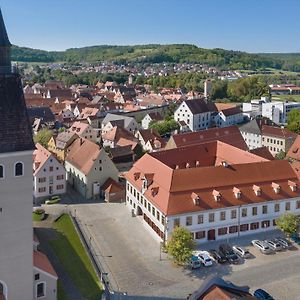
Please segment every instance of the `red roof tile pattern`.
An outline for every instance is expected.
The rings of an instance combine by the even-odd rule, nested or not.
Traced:
[[[223,128],[213,128],[202,131],[178,134],[172,136],[171,138],[174,142],[177,147],[192,145],[198,144],[206,142],[218,140],[223,142],[234,146],[244,150],[249,150],[237,126],[230,126]]]
[[[160,211],[166,215],[173,215],[254,203],[270,201],[289,198],[300,197],[300,192],[298,188],[293,190],[290,186],[289,181],[293,182],[299,186],[299,181],[294,171],[287,160],[277,160],[269,161],[248,152],[242,151],[238,148],[236,153],[232,152],[234,147],[222,143],[221,148],[216,150],[216,146],[208,145],[208,155],[202,157],[204,152],[199,149],[193,150],[189,150],[182,148],[144,155],[140,160],[136,162],[132,168],[125,176],[127,180],[139,190],[143,188],[143,179],[146,174],[152,174],[152,179],[147,189],[144,194]],[[199,166],[184,167],[184,162],[191,159],[191,153],[200,151],[199,158]],[[231,163],[221,164],[216,164],[216,161],[222,162],[221,157],[226,154],[231,158]],[[199,198],[198,204],[195,204],[191,196],[192,193],[198,194]],[[158,194],[153,195],[151,191],[152,187],[159,187]],[[239,189],[241,194],[237,198],[233,191],[234,188]],[[275,192],[273,183],[278,184],[280,187],[279,193]],[[260,188],[260,193],[255,192],[253,187],[254,185]],[[215,189],[219,193],[220,197],[216,197],[212,194]],[[175,163],[183,166],[179,168],[174,167]],[[220,158],[216,159],[214,150]],[[237,155],[238,151],[246,153]],[[186,148],[195,148],[195,146],[185,147]],[[134,175],[140,173],[140,176]]]
[[[33,251],[33,261],[34,267],[35,267],[57,278],[58,278],[58,276],[49,260],[46,255],[39,251]]]
[[[295,160],[300,161],[300,137],[299,134],[290,148],[287,154],[287,157]]]
[[[265,136],[271,136],[279,138],[287,139],[292,138],[296,138],[297,136],[298,135],[284,128],[271,126],[265,125],[263,125],[262,128],[262,134]]]
[[[273,155],[271,153],[268,148],[264,146],[265,147],[261,147],[254,149],[250,150],[249,152],[259,156],[265,158],[269,160],[273,160],[275,159]]]

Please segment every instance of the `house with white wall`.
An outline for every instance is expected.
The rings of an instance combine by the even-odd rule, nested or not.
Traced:
[[[102,122],[101,127],[103,133],[110,131],[114,126],[117,126],[122,127],[130,132],[134,133],[137,129],[138,131],[138,125],[136,121],[133,117],[123,116],[125,115],[119,115],[108,113],[105,117]]]
[[[151,122],[162,122],[164,120],[160,113],[156,112],[154,113],[149,113],[145,115],[141,122],[142,128],[144,129],[148,129]]]
[[[58,161],[54,155],[40,144],[36,144],[36,149],[33,155],[33,194],[36,199],[48,197],[50,196],[64,194],[66,191],[66,172],[64,166]]]
[[[192,131],[197,131],[202,129],[206,129],[211,127],[211,116],[213,111],[216,111],[216,109],[212,110],[212,108],[202,99],[191,99],[182,102],[176,110],[174,114],[174,118],[176,122],[184,121],[190,129]]]
[[[92,127],[89,123],[82,122],[78,121],[77,121],[72,124],[68,131],[74,133],[76,133],[78,136],[96,143],[99,142],[100,142],[100,130]]]
[[[142,219],[149,231],[159,240],[165,242],[169,237],[176,226],[186,227],[192,234],[196,242],[201,243],[211,240],[221,240],[230,237],[238,237],[253,233],[268,231],[275,228],[275,220],[282,214],[288,212],[300,214],[300,191],[298,178],[287,160],[269,160],[221,142],[213,142],[173,149],[144,155],[132,168],[126,175],[127,182],[126,193],[126,203],[129,209]]]
[[[68,149],[65,164],[67,175],[67,182],[86,199],[99,198],[100,194],[100,188],[108,178],[112,178],[113,180],[118,181],[118,171],[114,164],[108,156],[103,148],[87,139],[79,138],[73,142]]]

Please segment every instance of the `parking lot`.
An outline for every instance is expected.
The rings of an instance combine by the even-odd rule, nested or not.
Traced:
[[[123,204],[78,204],[70,207],[74,210],[76,207],[76,214],[82,225],[88,231],[92,245],[97,248],[107,271],[109,279],[115,290],[127,294],[132,299],[185,299],[187,295],[198,289],[206,278],[210,276],[219,276],[236,284],[244,286],[249,286],[252,291],[258,288],[264,288],[273,295],[275,299],[300,299],[300,291],[299,287],[300,277],[300,255],[299,246],[275,254],[265,255],[252,246],[247,247],[253,256],[246,260],[241,259],[241,262],[237,265],[226,264],[222,265],[215,263],[210,267],[202,267],[196,270],[192,270],[174,266],[164,253],[160,259],[160,249],[159,244],[148,231],[147,225],[142,222],[138,217],[132,217],[127,207]],[[253,236],[249,236],[236,240],[229,240],[230,244],[236,244],[248,246]],[[200,247],[203,250],[217,248],[221,241],[208,243]],[[277,236],[279,232],[267,233],[268,236]],[[265,233],[254,237],[263,240]]]

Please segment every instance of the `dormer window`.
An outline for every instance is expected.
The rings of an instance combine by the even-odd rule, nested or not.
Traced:
[[[16,177],[24,175],[23,174],[23,163],[21,162],[17,162],[15,165],[15,175]]]
[[[220,192],[216,191],[218,190],[213,190],[213,193],[212,193],[216,202],[219,202],[221,200],[221,196]]]
[[[239,189],[235,187],[233,188],[233,192],[236,198],[239,199],[241,198],[241,193],[240,189]]]
[[[276,194],[280,193],[281,188],[280,185],[274,182],[272,182],[272,187],[273,189]]]
[[[134,179],[135,181],[139,179],[140,178],[140,174],[141,173],[138,172],[134,173]]]
[[[297,190],[297,183],[294,182],[290,180],[288,180],[288,184],[291,190],[294,192]]]
[[[199,205],[200,203],[200,198],[197,194],[193,192],[191,195],[191,197],[193,201],[194,205]]]
[[[143,180],[143,189],[146,190],[147,188],[147,180],[145,177]]]
[[[159,188],[158,187],[154,187],[151,189],[151,193],[152,197],[156,196],[158,193]]]
[[[255,185],[253,185],[253,190],[256,196],[261,196],[261,188],[259,186]]]

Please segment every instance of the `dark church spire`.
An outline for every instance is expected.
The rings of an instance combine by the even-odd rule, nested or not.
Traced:
[[[5,25],[3,18],[1,8],[0,11],[0,73],[10,73],[11,71],[11,44],[8,37]]]

